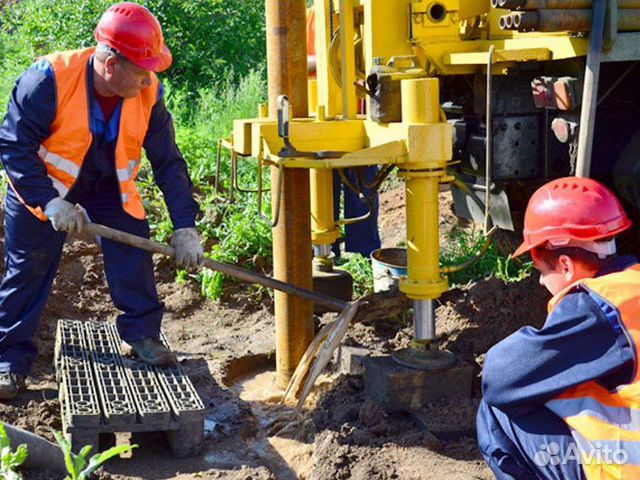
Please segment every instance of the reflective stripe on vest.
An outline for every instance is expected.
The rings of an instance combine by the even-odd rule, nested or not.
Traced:
[[[608,315],[615,317],[633,348],[636,361],[633,378],[629,384],[620,386],[614,391],[610,391],[595,381],[590,381],[566,390],[555,398],[546,403],[546,407],[565,420],[571,431],[580,454],[581,465],[588,479],[640,479],[640,373],[637,368],[640,340],[640,265],[636,264],[624,271],[582,281],[577,283],[592,295]],[[551,311],[559,302],[576,284],[554,297],[550,303]]]
[[[51,135],[43,141],[37,153],[46,166],[48,176],[60,196],[64,198],[78,179],[86,155],[91,145],[90,116],[87,84],[86,80],[88,63],[95,48],[84,49],[51,54],[45,57],[51,65],[55,76],[57,102],[56,115],[50,127]],[[115,149],[115,166],[124,210],[134,218],[145,219],[144,208],[134,180],[139,170],[143,144],[152,110],[157,98],[159,83],[156,76],[151,74],[152,85],[141,91],[137,97],[123,99],[118,134]],[[27,207],[39,218],[47,220],[40,210]]]

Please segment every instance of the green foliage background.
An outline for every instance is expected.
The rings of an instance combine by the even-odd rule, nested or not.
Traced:
[[[163,26],[166,42],[174,56],[174,66],[162,77],[178,88],[190,92],[196,92],[201,88],[209,88],[222,82],[230,76],[243,77],[253,70],[260,70],[264,64],[265,50],[264,0],[147,0],[140,3],[148,7],[158,18]],[[22,0],[3,5],[0,17],[0,91],[3,112],[6,104],[6,96],[18,75],[38,56],[56,51],[86,47],[94,45],[93,31],[101,15],[112,2],[107,0]]]
[[[166,41],[173,54],[174,62],[171,68],[160,76],[166,88],[165,100],[174,117],[177,141],[187,162],[203,213],[197,224],[209,256],[251,268],[256,255],[264,258],[268,270],[271,254],[271,237],[268,225],[257,212],[256,195],[236,194],[233,202],[227,201],[230,179],[229,152],[223,151],[219,193],[214,189],[218,139],[229,137],[234,119],[255,117],[259,104],[266,100],[264,0],[147,0],[141,2],[157,16],[163,26]],[[4,116],[8,100],[16,79],[37,57],[54,51],[94,46],[93,32],[102,13],[114,2],[106,0],[21,0],[0,5],[0,116]],[[139,180],[153,235],[158,241],[168,241],[173,230],[161,193],[155,185],[150,168],[143,168]],[[195,275],[178,272],[178,279],[200,281],[204,295],[217,299],[222,294],[223,280],[221,276],[206,270]],[[239,183],[244,186],[255,186],[257,161],[243,159],[238,166]],[[265,213],[269,214],[270,199],[268,194],[264,197]]]
[[[187,162],[203,212],[198,224],[208,257],[268,272],[271,266],[271,237],[269,224],[264,217],[270,215],[270,195],[264,197],[264,215],[258,213],[256,194],[236,193],[231,202],[227,193],[230,187],[230,158],[227,151],[221,152],[220,192],[215,189],[217,141],[230,135],[233,119],[255,117],[259,104],[266,101],[264,0],[145,0],[140,2],[154,12],[163,26],[166,41],[173,54],[174,62],[170,70],[160,75],[166,88],[165,100],[174,117],[177,141]],[[53,51],[78,48],[94,45],[93,31],[102,13],[114,2],[107,0],[9,0],[0,2],[0,117],[4,116],[8,99],[16,79],[37,57]],[[150,168],[142,169],[139,180],[153,235],[158,241],[168,241],[173,230],[161,193],[155,185]],[[467,272],[451,277],[455,284],[495,274],[507,280],[522,274],[492,250],[488,256]],[[362,295],[372,291],[371,266],[367,258],[355,254],[344,257],[342,267],[354,274],[356,294]],[[454,265],[477,253],[478,237],[462,232],[443,252],[442,262]],[[223,277],[215,272],[205,270],[196,274],[176,272],[180,281],[197,281],[206,297],[219,298],[223,292]],[[256,187],[257,163],[256,159],[239,159],[238,182],[242,187],[251,189]],[[269,188],[269,175],[265,175],[265,188]]]

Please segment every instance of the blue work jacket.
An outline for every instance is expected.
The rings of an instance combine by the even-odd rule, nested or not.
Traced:
[[[54,73],[49,62],[43,59],[37,62],[24,72],[17,81],[10,100],[6,116],[0,128],[0,159],[15,189],[28,205],[39,206],[44,209],[47,203],[59,195],[47,175],[45,165],[36,153],[42,141],[49,136],[50,128],[56,114],[56,90]],[[183,157],[176,143],[172,119],[163,100],[163,88],[160,88],[157,102],[153,107],[146,136],[143,145],[153,170],[154,177],[164,196],[175,229],[193,227],[199,208],[192,194],[193,186]],[[93,135],[93,142],[87,154],[77,181],[65,199],[73,203],[94,192],[118,191],[114,150],[120,123],[121,102],[107,123],[94,95],[92,58],[87,73],[87,88],[89,99],[90,128]]]
[[[539,408],[565,390],[590,380],[596,380],[609,389],[628,383],[632,378],[635,367],[634,350],[620,326],[612,316],[605,313],[600,303],[600,299],[586,289],[578,286],[563,298],[551,312],[542,328],[523,327],[494,346],[488,351],[483,368],[482,387],[484,401],[511,416],[523,414]],[[600,271],[597,276],[621,271],[638,262],[634,256],[617,257]]]

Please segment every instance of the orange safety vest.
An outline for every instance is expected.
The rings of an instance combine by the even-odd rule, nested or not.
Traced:
[[[619,386],[611,392],[596,381],[589,381],[566,390],[545,405],[563,419],[570,428],[576,447],[576,455],[588,480],[621,479],[640,479],[640,372],[637,365],[640,342],[640,265],[636,264],[623,271],[578,282],[557,295],[548,303],[550,312],[568,292],[577,285],[592,293],[605,314],[619,323],[620,327],[634,350],[635,369],[633,378],[629,384]]]
[[[45,164],[48,176],[63,199],[78,179],[85,157],[92,143],[92,134],[90,128],[89,95],[86,79],[88,62],[95,49],[89,48],[51,54],[44,57],[52,66],[56,80],[57,106],[55,118],[50,128],[51,135],[43,141],[38,151],[38,156]],[[152,109],[157,100],[159,82],[156,76],[152,74],[152,85],[142,90],[137,97],[123,99],[118,136],[115,149],[115,162],[122,204],[125,211],[135,218],[143,220],[146,216],[140,195],[135,184],[135,179],[140,168],[143,142],[147,131]],[[25,204],[30,211],[43,221],[48,220],[40,207],[34,208]]]

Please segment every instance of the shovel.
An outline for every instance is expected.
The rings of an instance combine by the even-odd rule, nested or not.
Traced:
[[[340,344],[351,321],[355,317],[359,305],[358,301],[347,302],[300,287],[295,286],[239,267],[205,258],[203,264],[207,268],[238,279],[248,283],[253,283],[294,295],[313,302],[326,308],[331,311],[342,312],[336,320],[322,328],[307,349],[293,375],[283,397],[282,403],[291,395],[295,396],[301,391],[296,408],[296,414],[300,412],[305,400],[320,374],[332,357],[334,351]],[[174,257],[174,249],[167,245],[102,225],[94,223],[88,223],[84,225],[83,231],[97,236],[129,245],[153,253]]]

